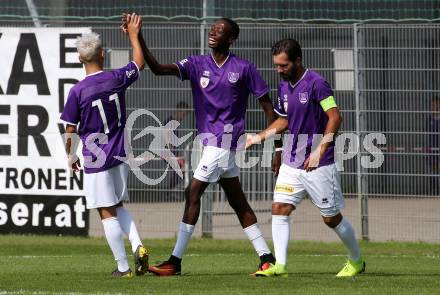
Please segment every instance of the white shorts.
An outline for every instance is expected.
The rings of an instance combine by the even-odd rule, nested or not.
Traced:
[[[331,217],[337,215],[345,205],[341,187],[340,175],[335,164],[320,167],[310,172],[300,169],[296,169],[282,163],[280,168],[274,192],[274,202],[293,204],[296,208],[308,193],[314,205],[318,207],[323,217]]]
[[[84,186],[85,190],[86,204],[87,209],[106,207],[110,207],[116,205],[122,201],[128,200],[128,193],[127,182],[129,167],[126,163],[122,163],[107,170],[95,173],[85,174],[84,180],[85,184]]]
[[[202,156],[198,165],[194,173],[194,178],[204,182],[215,183],[221,178],[231,178],[240,176],[240,171],[238,167],[235,162],[235,152],[220,148],[211,146],[206,146],[202,152]]]

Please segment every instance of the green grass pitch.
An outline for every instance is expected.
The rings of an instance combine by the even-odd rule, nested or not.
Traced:
[[[183,262],[182,276],[170,277],[156,277],[151,274],[131,279],[116,279],[109,276],[115,265],[105,239],[38,236],[1,235],[0,240],[0,294],[170,294],[339,294],[440,294],[440,244],[408,243],[382,243],[362,242],[361,246],[367,263],[367,272],[353,279],[338,279],[334,276],[346,260],[343,246],[337,243],[302,242],[298,241],[291,242],[289,250],[289,278],[256,278],[248,276],[257,266],[258,260],[248,240],[222,240],[192,239]],[[174,240],[146,240],[145,244],[151,249],[150,263],[154,263],[159,260],[167,258],[174,244]]]

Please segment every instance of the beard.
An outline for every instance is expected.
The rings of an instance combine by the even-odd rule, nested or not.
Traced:
[[[287,81],[291,80],[292,77],[290,75],[286,74],[280,74],[280,76],[283,80]]]

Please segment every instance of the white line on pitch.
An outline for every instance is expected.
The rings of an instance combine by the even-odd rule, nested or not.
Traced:
[[[97,254],[92,255],[42,255],[4,256],[0,256],[0,260],[1,258],[14,259],[18,258],[21,259],[30,259],[53,258],[66,258],[89,257],[98,257],[109,256],[111,255]],[[435,259],[440,259],[440,254],[432,255],[408,255],[404,254],[400,255],[372,254],[366,256],[366,257],[383,258],[422,258],[420,257]],[[208,254],[204,254],[193,253],[184,255],[187,257],[221,257],[242,256],[246,256],[249,254],[233,253],[226,253]],[[293,256],[300,257],[346,257],[346,254],[293,254]],[[166,255],[163,253],[156,253],[159,255]]]

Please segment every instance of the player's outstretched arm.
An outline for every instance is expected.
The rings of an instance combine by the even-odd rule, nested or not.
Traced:
[[[139,70],[143,70],[145,66],[145,62],[140,41],[138,36],[141,36],[141,31],[142,21],[141,16],[133,14],[127,16],[127,20],[126,25],[127,31],[133,51],[133,60],[139,68]]]
[[[249,135],[246,140],[246,149],[250,148],[253,145],[262,142],[276,134],[279,134],[285,131],[288,127],[288,122],[287,118],[281,117],[279,117],[273,122],[267,128],[256,135]]]
[[[142,47],[142,51],[145,59],[152,72],[156,75],[173,75],[179,77],[180,77],[180,73],[177,65],[175,64],[160,64],[153,55],[146,45],[142,35],[140,35],[140,42]]]
[[[261,106],[265,114],[268,124],[269,125],[273,123],[278,117],[274,110],[274,108],[271,100],[268,94],[266,94],[259,98],[260,107]],[[276,140],[275,143],[275,147],[282,147],[282,141],[280,140]]]
[[[138,36],[142,51],[145,60],[152,72],[156,75],[174,75],[180,77],[180,73],[178,67],[174,64],[160,64],[153,55],[146,45],[143,36],[141,32]],[[125,33],[128,22],[129,17],[130,19],[130,14],[123,13],[122,18],[122,24],[121,28]]]

